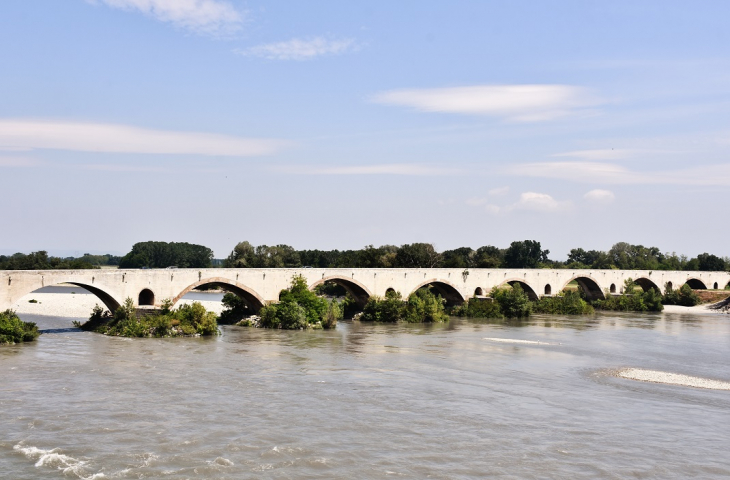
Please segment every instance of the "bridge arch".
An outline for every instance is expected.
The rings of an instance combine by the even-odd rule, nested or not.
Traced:
[[[684,282],[690,286],[690,288],[697,290],[701,289],[703,290],[707,289],[705,283],[701,280],[697,278],[691,277],[693,278],[688,278],[686,282]]]
[[[484,296],[484,292],[482,288],[481,287],[477,287],[474,292],[474,295],[477,296]]]
[[[544,288],[544,294],[547,295],[551,295],[552,293],[552,289],[550,284],[546,284]]]
[[[13,302],[17,301],[41,288],[63,284],[73,285],[88,291],[99,299],[110,312],[114,312],[121,304],[116,298],[103,289],[85,282],[70,281],[61,279],[50,282],[23,294],[19,296]]]
[[[506,284],[508,284],[513,287],[515,284],[519,284],[523,290],[528,296],[530,300],[535,301],[539,300],[539,297],[534,289],[528,284],[520,279],[514,278],[503,281],[500,285],[500,288]]]
[[[433,287],[441,297],[445,299],[447,305],[450,306],[462,304],[465,300],[462,295],[454,285],[447,281],[436,279],[431,279],[421,283],[411,291],[409,295],[424,287]]]
[[[658,292],[661,293],[661,288],[654,282],[650,279],[646,277],[640,277],[634,280],[634,282],[641,287],[643,291],[647,291],[653,288]]]
[[[186,294],[198,287],[212,285],[241,297],[253,312],[258,312],[265,304],[263,298],[251,289],[239,283],[225,278],[217,277],[212,278],[202,279],[197,282],[192,284],[187,287],[172,300],[172,306],[176,305]]]
[[[355,300],[360,308],[364,306],[372,295],[370,291],[363,284],[356,280],[345,276],[333,275],[318,280],[308,287],[310,290],[314,290],[318,286],[327,282],[332,282],[344,288]]]
[[[574,276],[563,285],[561,291],[565,290],[572,281],[576,281],[588,300],[592,300],[605,299],[605,295],[596,281],[592,278],[585,276]]]

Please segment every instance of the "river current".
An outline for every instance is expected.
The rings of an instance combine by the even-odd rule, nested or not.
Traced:
[[[536,316],[525,322],[507,323],[454,319],[445,325],[376,325],[342,321],[334,331],[277,331],[224,326],[220,338],[148,339],[111,338],[74,329],[69,318],[24,316],[46,331],[35,343],[0,348],[0,477],[16,479],[98,478],[238,479],[243,478],[473,478],[534,479],[557,478],[730,478],[730,392],[639,382],[610,375],[616,368],[637,367],[730,381],[730,317],[717,315],[635,314],[599,314],[587,317]]]

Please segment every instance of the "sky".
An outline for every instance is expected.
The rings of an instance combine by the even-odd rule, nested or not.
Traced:
[[[136,241],[182,241],[211,246],[217,258],[226,257],[237,243],[288,244],[300,249],[350,249],[373,245],[432,242],[439,251],[464,246],[506,246],[515,240],[538,239],[554,259],[565,259],[571,248],[607,250],[619,240],[692,256],[705,252],[730,256],[724,212],[730,190],[730,5],[729,1],[404,1],[72,0],[3,0],[0,4],[0,175],[4,204],[0,211],[0,254],[46,250],[53,254],[126,253]]]

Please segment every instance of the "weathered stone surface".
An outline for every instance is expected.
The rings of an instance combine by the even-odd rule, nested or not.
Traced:
[[[729,272],[648,271],[604,270],[488,269],[350,269],[285,268],[281,269],[172,269],[0,271],[0,311],[8,308],[25,295],[44,286],[71,283],[92,291],[108,308],[113,309],[130,296],[137,304],[160,306],[163,299],[171,299],[175,304],[188,292],[199,286],[212,284],[241,295],[255,308],[267,303],[278,301],[280,291],[289,286],[292,276],[303,275],[311,288],[330,279],[342,285],[362,303],[371,295],[384,296],[387,290],[392,289],[399,292],[405,297],[422,286],[432,283],[450,303],[458,303],[476,294],[488,294],[492,287],[518,281],[533,298],[560,292],[570,281],[577,280],[592,297],[601,298],[606,292],[620,294],[625,280],[632,277],[645,288],[656,287],[663,293],[668,281],[675,289],[689,281],[693,288],[711,288],[716,283],[724,287],[730,280]]]

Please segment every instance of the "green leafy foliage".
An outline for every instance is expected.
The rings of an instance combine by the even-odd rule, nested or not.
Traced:
[[[448,321],[448,316],[445,312],[444,306],[445,300],[440,296],[433,293],[428,289],[422,288],[409,296],[404,309],[403,318],[407,323],[426,323],[443,322]]]
[[[164,268],[174,266],[182,268],[210,268],[213,257],[213,251],[209,247],[181,242],[159,242],[149,241],[136,243],[128,254],[121,258],[119,268]]]
[[[551,297],[543,297],[535,303],[533,309],[536,313],[551,314],[576,315],[589,314],[594,313],[594,309],[589,303],[584,300],[578,291],[566,290],[555,296]]]
[[[537,268],[540,263],[548,260],[549,250],[542,250],[540,242],[531,240],[512,242],[509,248],[505,251],[504,258],[504,266],[508,268]]]
[[[89,319],[86,323],[77,326],[83,330],[96,332],[114,336],[133,337],[169,337],[198,335],[203,336],[219,335],[216,313],[207,311],[200,302],[182,305],[176,310],[171,310],[171,302],[163,300],[163,309],[157,314],[138,317],[134,302],[131,298],[127,298],[124,303],[112,314],[99,306],[95,306]]]
[[[663,311],[662,296],[656,289],[650,289],[644,292],[637,288],[637,284],[629,277],[624,283],[624,292],[620,295],[613,295],[607,294],[605,299],[592,301],[592,305],[597,309],[604,310],[634,312],[644,312],[648,311],[659,312]]]
[[[342,310],[336,301],[329,302],[324,298],[319,297],[313,292],[309,290],[306,280],[299,274],[292,278],[291,288],[280,291],[280,303],[265,306],[260,311],[260,326],[267,328],[296,329],[313,328],[335,328],[338,319],[342,318]]]
[[[403,301],[400,292],[388,292],[385,298],[371,297],[364,308],[360,320],[363,321],[389,323],[397,322],[402,320],[411,323],[445,322],[449,319],[445,311],[443,299],[426,288],[422,288],[410,295],[407,301]]]
[[[17,253],[10,256],[0,256],[0,270],[42,270],[65,269],[90,269],[99,267],[91,263],[86,259],[82,258],[78,259],[73,257],[63,258],[49,256],[46,251],[40,251],[27,254]]]
[[[36,340],[40,333],[35,323],[31,322],[25,322],[20,319],[14,311],[9,309],[0,313],[0,344],[12,344],[32,341]]]
[[[450,314],[455,316],[459,316],[473,318],[502,318],[503,316],[498,302],[491,298],[478,298],[471,298],[462,304],[451,309]]]
[[[491,296],[499,305],[503,316],[509,318],[524,318],[529,317],[532,311],[532,305],[527,294],[524,291],[519,283],[515,283],[511,288],[502,288],[496,287],[492,289]]]
[[[685,284],[681,286],[679,290],[675,290],[670,287],[666,286],[666,292],[663,297],[662,302],[665,305],[677,305],[690,307],[700,304],[700,298],[688,284]]]

